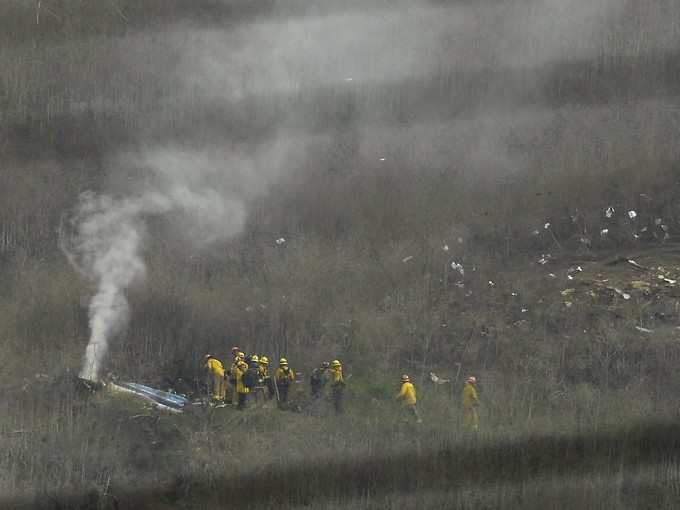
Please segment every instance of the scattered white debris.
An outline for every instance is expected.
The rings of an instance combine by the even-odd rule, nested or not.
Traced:
[[[677,282],[677,280],[671,279],[665,276],[660,274],[658,277],[659,280],[663,280],[664,282],[669,284],[671,285],[675,285]]]
[[[627,262],[638,269],[643,270],[645,270],[648,269],[642,266],[634,260],[630,259],[628,259]]]
[[[387,159],[383,157],[378,160],[382,162],[383,162]]]
[[[444,252],[448,252],[450,248],[449,247],[448,245],[444,245],[442,248]]]
[[[612,291],[613,290],[625,300],[629,300],[631,298],[630,294],[626,293],[620,289],[615,287],[612,287]]]
[[[637,215],[637,212],[634,210],[630,210],[629,212],[628,210],[628,215],[631,220],[632,220],[636,219]]]
[[[522,308],[521,311],[521,313],[527,313],[528,311],[528,309],[526,308]]]
[[[606,219],[607,218],[612,218],[615,213],[615,209],[612,207],[608,207],[605,212]]]
[[[282,237],[280,237],[275,241],[277,245],[281,245],[285,243],[286,241],[286,239]]]
[[[353,79],[352,77],[349,77],[345,79],[346,82],[350,82],[354,80]]]
[[[633,234],[634,239],[639,239],[640,237],[640,235],[636,233]]]
[[[549,278],[553,278],[553,279],[557,277],[554,273],[549,273],[548,276]]]
[[[534,230],[532,233],[532,235],[536,236],[540,235],[540,234],[539,230]]]
[[[451,380],[449,379],[445,379],[441,378],[434,373],[430,371],[430,380],[434,383],[440,385],[446,384],[451,382]]]
[[[653,330],[639,326],[635,326],[635,329],[641,332],[648,333],[653,333]]]
[[[488,284],[490,287],[494,287],[495,285],[496,284],[492,281],[490,280],[489,279]]]
[[[518,296],[518,293],[517,292],[513,292],[512,291],[511,296],[516,297]]]
[[[567,308],[569,308],[574,304],[570,301],[565,301],[564,303]]]
[[[602,237],[606,237],[608,234],[609,233],[609,229],[602,229],[600,233],[601,238]]]
[[[411,261],[414,257],[412,256],[408,256],[404,258],[403,257],[402,262],[404,262],[405,263]]]
[[[451,268],[456,271],[462,276],[464,276],[465,272],[463,267],[462,264],[460,264],[454,261],[454,262],[451,263]]]
[[[568,280],[573,280],[574,278],[573,276],[569,274],[570,275],[567,275]]]
[[[548,222],[547,221],[544,225],[544,229],[546,229],[546,230],[550,228],[551,226],[552,225]]]
[[[549,254],[543,254],[539,260],[538,261],[539,264],[544,265],[551,259],[551,255]]]

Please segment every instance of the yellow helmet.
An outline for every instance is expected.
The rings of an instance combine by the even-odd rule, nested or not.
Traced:
[[[288,365],[288,362],[286,358],[281,358],[279,362],[280,365]]]
[[[259,363],[259,357],[255,354],[251,356],[251,361],[255,363]]]
[[[331,362],[331,366],[334,367],[341,367],[341,365],[340,361],[336,359]]]
[[[259,361],[261,365],[262,364],[268,365],[269,363],[269,361],[267,357],[266,356],[262,356]]]

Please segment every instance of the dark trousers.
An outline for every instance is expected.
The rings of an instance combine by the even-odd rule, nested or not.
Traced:
[[[285,404],[288,400],[289,385],[287,384],[279,384],[278,386],[280,402]]]
[[[238,393],[238,404],[237,408],[242,410],[246,408],[247,406],[247,401],[248,393]]]
[[[332,394],[332,398],[336,414],[342,414],[344,410],[344,391],[341,389],[333,389]]]

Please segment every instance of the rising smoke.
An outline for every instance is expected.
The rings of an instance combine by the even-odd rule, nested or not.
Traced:
[[[243,141],[252,133],[261,134],[263,122],[269,130],[259,142],[235,144],[228,147],[186,150],[174,146],[144,150],[141,156],[116,155],[113,169],[134,168],[132,182],[121,198],[85,193],[72,223],[72,236],[64,248],[72,264],[98,287],[90,305],[91,336],[81,377],[97,380],[111,338],[126,325],[129,313],[125,290],[145,277],[143,251],[148,217],[175,214],[191,242],[200,245],[230,238],[242,231],[248,200],[267,189],[267,185],[283,171],[292,171],[291,153],[304,151],[314,137],[328,129],[327,100],[357,104],[353,121],[361,132],[359,150],[376,152],[375,158],[400,150],[403,165],[442,167],[454,158],[470,161],[474,172],[483,167],[509,166],[504,137],[520,123],[542,126],[550,123],[554,113],[549,109],[522,113],[508,111],[503,118],[490,108],[498,90],[503,97],[521,94],[523,90],[506,91],[504,71],[536,67],[548,62],[593,57],[604,50],[600,33],[620,14],[622,1],[547,0],[542,2],[493,2],[441,4],[425,2],[392,5],[388,14],[382,8],[358,13],[335,6],[328,13],[287,18],[267,17],[259,21],[203,30],[178,24],[152,36],[144,34],[133,44],[154,49],[159,37],[177,59],[157,59],[176,62],[170,69],[162,67],[147,74],[174,86],[169,102],[199,119],[207,111],[222,114],[237,127],[226,135]],[[410,88],[402,88],[386,115],[380,95],[404,81],[422,79],[479,69],[498,69],[484,85],[489,94],[467,90],[480,104],[468,119],[432,119],[441,105],[436,100],[415,105],[422,115],[414,122],[402,123],[394,112],[409,102]],[[147,67],[147,57],[140,61],[124,47],[128,67],[141,71]],[[168,116],[149,120],[150,131],[164,132]],[[536,85],[528,80],[521,84],[525,89]],[[185,127],[187,139],[194,135]],[[453,101],[470,102],[464,97]]]
[[[129,313],[126,291],[131,285],[142,280],[147,272],[143,257],[143,244],[146,232],[145,223],[148,217],[176,213],[198,228],[193,238],[198,245],[229,237],[241,231],[245,218],[244,205],[239,201],[222,195],[211,189],[198,186],[197,174],[202,175],[196,168],[186,169],[183,174],[176,169],[181,158],[178,152],[171,163],[166,160],[167,153],[146,155],[146,162],[161,178],[156,190],[143,192],[135,196],[117,199],[88,192],[81,196],[78,212],[71,221],[72,238],[62,241],[62,247],[73,266],[83,275],[96,284],[96,292],[89,305],[89,323],[91,333],[80,377],[89,380],[98,380],[110,339],[127,325]]]

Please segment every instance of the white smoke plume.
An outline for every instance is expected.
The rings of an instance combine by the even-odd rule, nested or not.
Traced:
[[[245,217],[244,206],[237,200],[229,199],[209,189],[195,190],[189,187],[175,174],[171,185],[161,191],[148,191],[131,198],[116,199],[87,192],[81,196],[78,212],[71,221],[72,238],[62,242],[62,247],[72,265],[85,277],[96,283],[96,292],[89,305],[90,337],[80,375],[84,379],[95,381],[99,379],[103,360],[107,353],[110,339],[127,325],[129,313],[126,291],[134,283],[143,280],[147,271],[142,252],[144,238],[146,234],[145,221],[149,216],[178,213],[192,219],[192,223],[206,228],[210,233],[203,241],[211,241],[235,234],[242,228]]]

